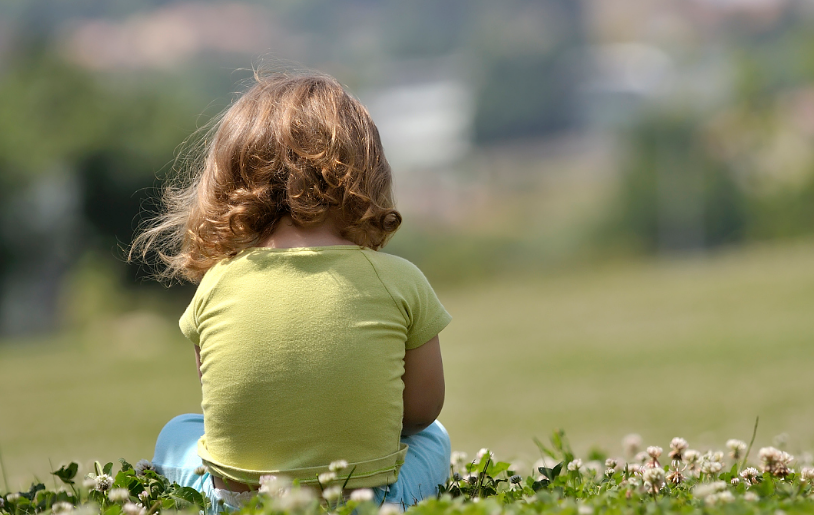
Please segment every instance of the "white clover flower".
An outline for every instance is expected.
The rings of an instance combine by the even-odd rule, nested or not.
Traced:
[[[641,465],[640,465],[636,463],[629,463],[631,464],[627,464],[628,470],[629,473],[634,474],[638,474],[641,470],[642,469]]]
[[[144,475],[147,470],[156,471],[154,464],[150,461],[145,459],[141,459],[135,464],[134,469],[138,476]]]
[[[762,468],[763,472],[768,472],[776,477],[784,477],[792,472],[788,466],[795,458],[788,453],[772,447],[760,448],[759,457],[762,463]]]
[[[137,497],[142,503],[146,503],[148,500],[150,496],[150,494],[149,490],[145,490],[141,492],[140,492]]]
[[[95,481],[94,490],[101,492],[105,492],[110,489],[113,484],[113,479],[110,475],[106,474],[102,474],[95,477]]]
[[[736,477],[733,477],[730,481],[730,483],[734,486],[738,486],[740,482],[740,478]]]
[[[21,495],[18,493],[9,493],[6,497],[9,502],[15,503],[20,499]]]
[[[634,433],[625,436],[622,441],[622,446],[626,455],[630,457],[635,455],[641,448],[643,444],[642,436]]]
[[[110,490],[108,494],[109,499],[114,502],[123,502],[129,500],[130,496],[129,490],[125,488],[116,488]]]
[[[729,454],[732,459],[736,460],[740,459],[743,455],[747,448],[747,444],[741,440],[735,439],[729,439],[726,443],[726,447],[730,450]]]
[[[662,447],[656,446],[648,446],[646,450],[648,456],[654,460],[658,459],[661,455],[663,451]]]
[[[685,465],[684,469],[680,469],[675,465],[679,462],[675,461],[673,463],[673,468],[666,474],[665,479],[670,483],[674,485],[678,485],[684,482],[685,478],[682,472],[686,467]]]
[[[726,482],[722,481],[716,481],[708,483],[702,483],[695,486],[693,490],[693,495],[697,498],[704,499],[714,494],[725,491],[727,487]]]
[[[341,498],[342,494],[342,489],[340,485],[335,485],[324,489],[322,493],[323,498],[329,502],[334,502]]]
[[[327,484],[337,479],[337,474],[332,471],[327,471],[329,472],[324,472],[318,475],[318,480],[321,485]]]
[[[751,491],[747,491],[743,496],[743,500],[750,502],[756,502],[760,500],[759,496],[755,493]]]
[[[691,465],[697,463],[701,458],[701,454],[698,450],[689,449],[684,452],[683,457],[686,462]]]
[[[605,467],[607,468],[616,469],[616,468],[618,464],[616,459],[612,458],[607,458],[605,461]]]
[[[60,513],[65,513],[70,512],[74,510],[74,505],[68,502],[61,501],[53,504],[51,508],[53,514]]]
[[[640,464],[642,464],[649,460],[649,454],[645,451],[641,451],[636,454],[633,459]]]
[[[814,483],[814,468],[805,467],[800,470],[800,478],[801,482],[806,483]]]
[[[568,463],[567,468],[570,471],[579,471],[579,470],[582,466],[582,460],[578,458]]]
[[[351,492],[350,497],[351,501],[361,502],[372,501],[374,497],[373,490],[368,488],[361,488],[355,490]]]
[[[591,472],[599,479],[600,479],[604,471],[603,465],[599,461],[593,460],[584,464],[585,470]]]
[[[137,503],[127,502],[122,508],[122,512],[126,515],[145,515],[146,511],[143,505]]]
[[[490,449],[486,448],[481,448],[476,454],[476,461],[481,461],[484,457],[488,455],[490,459],[494,460],[494,455]]]
[[[204,475],[208,472],[208,468],[203,465],[199,465],[201,466],[196,467],[194,471],[195,474],[199,476],[203,476]]]
[[[450,459],[450,464],[455,467],[461,467],[465,465],[468,457],[467,453],[460,451],[452,451]]]
[[[400,508],[398,504],[386,503],[379,508],[378,515],[399,515],[402,513]],[[476,499],[478,498],[472,498],[473,502],[477,502]]]
[[[748,467],[740,472],[740,477],[743,478],[747,485],[748,486],[756,483],[762,481],[762,476],[761,472],[757,469],[753,467]]]
[[[83,480],[82,484],[84,488],[89,489],[94,489],[96,485],[96,476],[93,474],[88,474]]]
[[[606,477],[611,477],[616,473],[616,469],[612,468],[607,468],[604,473]]]
[[[676,437],[671,440],[670,446],[671,450],[670,449],[669,455],[670,459],[674,461],[682,461],[683,451],[687,449],[688,447],[687,441],[684,438]]]
[[[722,463],[724,459],[724,453],[721,451],[715,451],[717,452],[712,452],[708,453],[709,457],[710,460],[716,462]]]
[[[721,491],[721,492],[709,495],[705,499],[705,504],[709,505],[713,505],[721,503],[728,503],[734,501],[734,497],[732,493],[728,491]]]
[[[579,504],[578,507],[578,515],[593,515],[595,509],[591,506],[583,504]]]
[[[701,461],[699,469],[701,473],[714,475],[720,473],[723,467],[722,463],[715,461],[710,460],[707,458],[705,458]]]
[[[312,489],[303,487],[296,487],[285,490],[282,496],[273,499],[273,507],[280,511],[292,511],[302,509],[306,507],[316,499],[315,493]]]
[[[665,474],[664,470],[658,467],[654,467],[652,468],[647,468],[642,474],[642,478],[645,483],[645,487],[649,492],[655,493],[661,490],[665,484]]]
[[[266,494],[272,496],[281,496],[287,487],[291,486],[291,482],[286,478],[273,475],[264,475],[259,477],[259,493]]]
[[[331,462],[329,466],[329,470],[333,472],[337,472],[337,473],[347,468],[349,463],[345,460],[337,460],[332,462]]]

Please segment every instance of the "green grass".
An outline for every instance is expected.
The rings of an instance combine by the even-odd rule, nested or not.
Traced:
[[[455,320],[441,335],[447,379],[447,402],[441,417],[452,437],[453,448],[473,453],[480,447],[491,447],[501,459],[536,459],[533,436],[544,438],[555,428],[564,428],[579,456],[594,444],[620,455],[620,439],[629,432],[642,433],[646,443],[667,447],[671,436],[684,436],[693,448],[722,447],[727,438],[749,439],[755,416],[762,417],[755,446],[767,445],[780,432],[789,432],[789,451],[814,450],[814,373],[814,244],[803,243],[778,247],[756,247],[682,259],[613,264],[553,274],[496,279],[438,291]],[[178,413],[198,410],[200,401],[192,351],[171,321],[137,313],[102,320],[80,334],[39,342],[6,342],[0,348],[0,443],[10,488],[25,486],[35,476],[46,480],[50,462],[151,458],[153,441],[164,422]]]

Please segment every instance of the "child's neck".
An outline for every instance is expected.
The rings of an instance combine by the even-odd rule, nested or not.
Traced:
[[[354,245],[356,244],[341,237],[331,220],[327,219],[319,225],[304,227],[296,225],[290,217],[286,216],[281,219],[271,235],[259,243],[259,247],[278,248],[290,248],[313,247],[340,245]]]

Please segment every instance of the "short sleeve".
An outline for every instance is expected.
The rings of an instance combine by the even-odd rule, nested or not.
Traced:
[[[436,294],[425,277],[421,274],[422,281],[416,285],[418,301],[417,305],[411,307],[410,314],[411,324],[408,328],[408,334],[405,346],[408,350],[419,347],[441,332],[450,322],[452,318],[441,303]]]
[[[179,327],[186,338],[196,345],[199,345],[200,341],[200,337],[198,332],[195,314],[195,299],[193,299],[189,304],[181,317],[179,321]]]
[[[369,251],[368,258],[376,269],[380,279],[406,318],[407,328],[407,334],[405,344],[407,350],[414,349],[421,346],[435,336],[448,325],[452,318],[441,303],[429,282],[420,270],[407,260],[381,252]]]

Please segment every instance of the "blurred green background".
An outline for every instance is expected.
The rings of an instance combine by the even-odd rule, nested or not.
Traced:
[[[455,320],[442,334],[448,399],[441,417],[458,451],[492,447],[501,459],[536,460],[533,439],[563,427],[579,453],[597,445],[618,456],[623,435],[638,431],[648,444],[667,446],[672,436],[684,436],[695,448],[722,447],[727,438],[749,439],[756,415],[762,417],[756,443],[764,446],[785,431],[790,452],[814,449],[814,373],[814,266],[814,8],[805,0],[635,0],[379,1],[369,0],[233,2],[17,0],[0,4],[0,444],[5,482],[20,488],[61,462],[149,458],[159,428],[174,415],[201,409],[192,349],[177,329],[177,319],[194,291],[189,285],[166,288],[149,281],[145,270],[125,262],[123,252],[187,137],[230,102],[256,68],[310,67],[333,74],[367,105],[379,126],[393,171],[404,225],[385,250],[412,259],[427,275]]]

